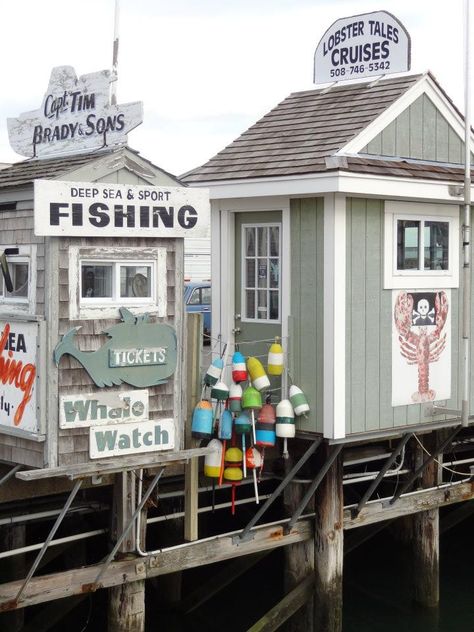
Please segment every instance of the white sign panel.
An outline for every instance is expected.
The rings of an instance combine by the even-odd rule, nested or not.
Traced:
[[[61,429],[68,429],[82,427],[89,427],[93,425],[147,421],[149,416],[148,390],[120,391],[107,391],[85,394],[73,394],[60,397],[60,405],[59,424]]]
[[[127,133],[143,122],[143,106],[141,102],[134,102],[118,105],[109,103],[110,83],[114,78],[109,69],[77,77],[73,68],[69,66],[60,66],[52,70],[47,90],[39,109],[23,113],[17,118],[7,118],[10,143],[13,150],[24,156],[49,158],[55,155],[77,153],[119,144],[127,144]]]
[[[113,456],[152,452],[173,449],[175,440],[174,433],[174,424],[172,419],[158,419],[160,420],[147,421],[139,423],[115,424],[90,428],[90,459],[106,458]]]
[[[0,433],[2,426],[35,433],[39,431],[39,417],[37,409],[38,385],[38,348],[39,326],[38,322],[16,322],[1,320],[0,325]]]
[[[410,36],[401,22],[390,13],[383,11],[358,15],[337,20],[326,32],[317,47],[314,58],[314,83],[316,84],[347,80],[393,73],[404,72],[410,69],[410,51],[411,43]]]
[[[450,291],[401,291],[397,290],[392,293],[393,316],[392,327],[392,406],[399,406],[451,399],[451,318]]]
[[[209,189],[181,187],[161,187],[134,185],[70,182],[46,180],[36,180],[34,184],[34,229],[36,235],[96,237],[116,236],[159,237],[205,237],[209,236],[210,218]]]

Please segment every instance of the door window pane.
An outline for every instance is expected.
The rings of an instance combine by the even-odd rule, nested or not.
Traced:
[[[247,228],[245,229],[246,239],[246,255],[249,256],[255,256],[255,228]]]
[[[246,293],[246,318],[250,319],[254,319],[255,317],[255,293],[252,289],[252,291],[247,290]]]
[[[260,227],[257,229],[258,239],[258,255],[263,256],[267,254],[267,239],[268,229],[265,227]]]
[[[209,287],[205,287],[201,288],[201,300],[203,305],[210,305],[211,303],[211,288]]]
[[[279,248],[279,226],[269,227],[270,250],[270,256],[275,257],[280,255]]]
[[[269,318],[273,320],[279,320],[279,295],[278,291],[269,291],[270,299],[270,307]]]
[[[199,305],[200,303],[200,289],[196,288],[192,293],[190,298],[188,302],[189,305]]]
[[[424,221],[424,270],[447,270],[449,266],[448,248],[449,236],[449,223],[441,221]]]
[[[122,265],[120,268],[120,297],[124,298],[147,297],[151,297],[151,266],[128,266]]]
[[[112,298],[112,265],[93,264],[82,264],[82,292],[81,294],[83,298]]]
[[[257,319],[267,319],[267,290],[263,291],[259,290],[258,292]]]
[[[247,259],[246,264],[246,287],[251,288],[255,287],[255,272],[256,264],[255,259]]]
[[[278,288],[279,286],[279,260],[277,259],[271,259],[270,262],[270,287],[273,288]]]
[[[258,288],[266,288],[267,286],[268,259],[258,258]]]
[[[420,222],[409,220],[397,220],[397,269],[402,270],[419,269],[419,248]]]

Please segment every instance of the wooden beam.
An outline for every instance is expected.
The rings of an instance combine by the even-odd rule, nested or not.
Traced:
[[[346,506],[344,510],[344,529],[350,529],[375,523],[385,520],[390,520],[415,513],[474,499],[474,482],[455,484],[432,490],[412,492],[403,496],[393,505],[386,505],[386,500],[375,500],[368,503],[357,517],[351,518],[351,510],[358,505]]]
[[[294,614],[310,599],[314,592],[314,576],[310,576],[305,579],[289,593],[273,608],[251,627],[247,632],[273,632],[279,629],[281,625],[289,619]]]
[[[27,590],[20,604],[13,600],[24,580],[16,581],[0,585],[0,613],[53,600],[94,591],[99,588],[106,588],[120,584],[145,579],[209,564],[233,558],[272,549],[303,541],[312,537],[312,524],[308,521],[300,521],[293,530],[286,534],[283,526],[277,525],[257,528],[253,539],[245,543],[233,544],[233,534],[228,535],[165,550],[156,555],[112,562],[102,577],[98,586],[93,583],[101,567],[101,564],[64,572],[32,578]]]
[[[136,469],[164,467],[168,464],[185,463],[190,459],[196,457],[203,456],[212,452],[212,448],[205,447],[178,451],[123,457],[120,460],[91,462],[77,465],[70,465],[51,468],[28,470],[17,472],[16,477],[25,481],[33,481],[55,477],[65,477],[72,480],[79,478],[131,471]]]

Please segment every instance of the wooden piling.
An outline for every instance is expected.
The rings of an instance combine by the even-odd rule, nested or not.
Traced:
[[[26,534],[25,525],[17,524],[0,527],[0,551],[8,551],[24,547],[26,542],[25,535]],[[26,574],[25,561],[25,555],[23,554],[7,558],[1,563],[2,571],[2,580],[15,580],[24,578]],[[18,632],[23,629],[24,623],[24,608],[13,612],[0,615],[0,630],[4,630],[10,632]]]
[[[436,607],[439,602],[439,508],[435,508],[417,513],[412,516],[412,548],[414,591],[414,601],[419,605],[425,607]],[[433,461],[424,471],[421,477],[420,488],[429,488],[438,484],[439,464]],[[436,432],[423,439],[423,446],[430,453],[436,445]],[[419,459],[426,460],[427,454],[418,446]]]
[[[314,541],[310,539],[305,541],[285,547],[284,568],[284,588],[285,594],[289,594],[307,578],[314,578]],[[302,605],[289,620],[285,628],[285,632],[304,632],[313,630],[313,599],[311,598]],[[306,488],[303,484],[293,483],[286,488],[284,495],[285,511],[290,517],[300,503]],[[294,459],[290,457],[286,466],[287,472],[294,464]],[[313,505],[312,500],[306,511],[312,511]]]
[[[315,495],[315,507],[316,511],[314,540],[315,556],[315,585],[313,630],[319,632],[342,632],[343,532],[343,497],[342,474],[342,451],[336,459],[321,483]],[[325,443],[320,450],[325,460],[330,456],[330,447]]]
[[[139,580],[133,582],[120,584],[109,589],[108,618],[108,632],[145,632],[145,580]],[[124,472],[116,474],[114,490],[113,515],[114,519],[112,527],[112,533],[115,539],[122,533],[134,512],[135,500],[135,478],[133,472]],[[135,550],[135,528],[132,529],[120,547],[121,554],[125,554]]]

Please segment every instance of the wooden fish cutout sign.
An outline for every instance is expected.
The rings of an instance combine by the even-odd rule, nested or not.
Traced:
[[[149,315],[134,316],[128,309],[123,307],[119,309],[123,321],[102,332],[110,338],[102,347],[95,351],[87,352],[79,350],[74,343],[75,336],[80,327],[73,328],[64,335],[54,350],[54,360],[57,366],[63,355],[68,354],[75,358],[84,368],[98,387],[118,385],[125,383],[140,388],[153,386],[166,383],[175,370],[177,361],[177,343],[175,330],[171,326],[161,323],[148,322]]]

